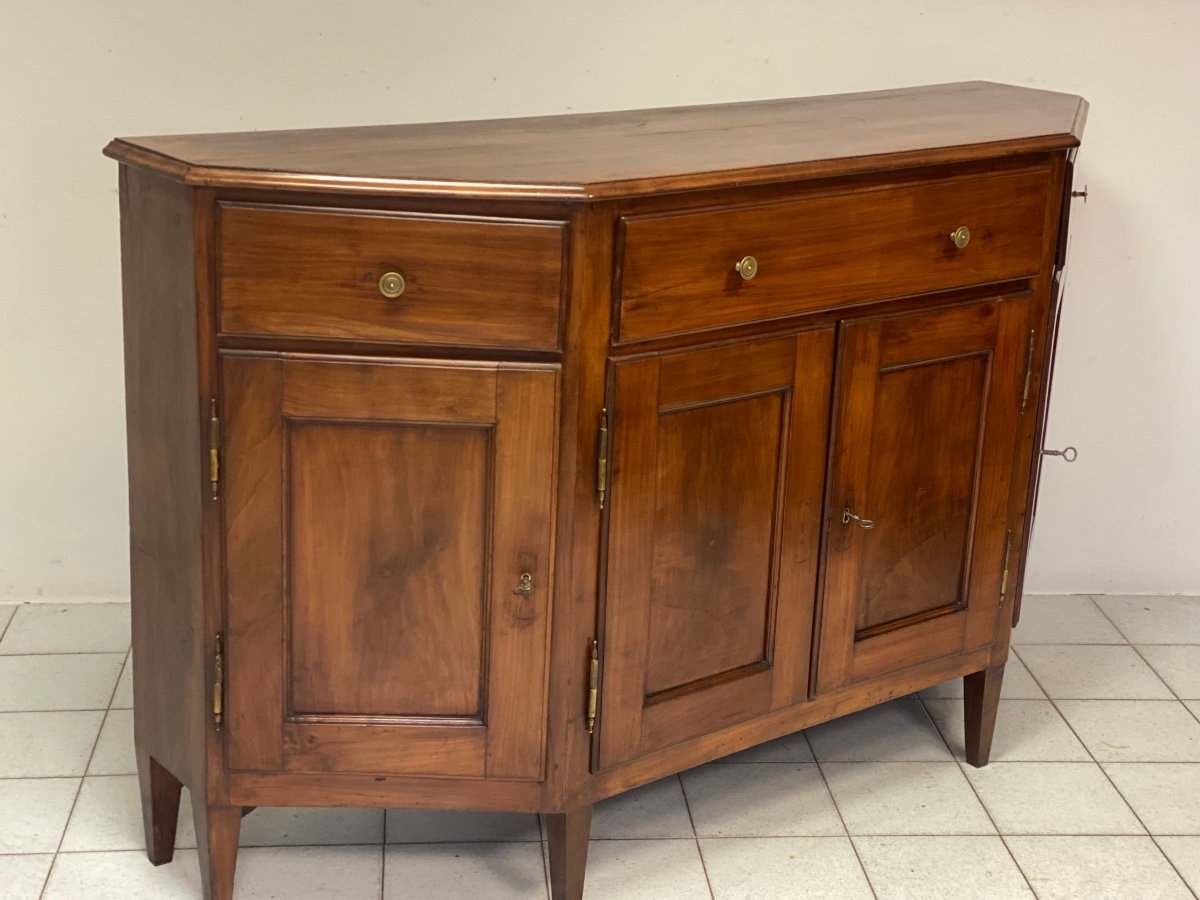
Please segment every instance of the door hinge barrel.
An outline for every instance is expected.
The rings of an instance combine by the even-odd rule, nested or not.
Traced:
[[[215,729],[220,732],[223,722],[224,664],[223,639],[222,635],[218,634],[215,639],[214,658],[214,675],[212,709]]]
[[[587,699],[586,728],[588,735],[593,733],[596,719],[598,699],[599,671],[599,664],[598,641],[592,640],[589,664],[588,692]]]
[[[604,509],[608,486],[609,472],[609,425],[607,409],[601,409],[598,439],[597,472],[597,492],[599,508]]]
[[[1021,406],[1021,412],[1023,413],[1027,405],[1030,391],[1035,342],[1035,331],[1031,330],[1029,336],[1027,351],[1027,355]]]
[[[1008,533],[1006,542],[1001,580],[999,605],[1003,607],[1007,590],[1010,571],[1010,560],[1012,541],[1012,533],[1010,529]]]
[[[211,499],[218,499],[220,469],[219,451],[220,447],[220,422],[218,414],[216,398],[211,398],[210,403],[209,440],[209,477],[211,492]]]

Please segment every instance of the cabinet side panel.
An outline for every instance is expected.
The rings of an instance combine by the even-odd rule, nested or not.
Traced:
[[[139,757],[152,756],[194,790],[204,783],[204,660],[202,571],[202,460],[192,202],[189,188],[144,172],[121,167],[120,192],[129,489],[135,737]]]

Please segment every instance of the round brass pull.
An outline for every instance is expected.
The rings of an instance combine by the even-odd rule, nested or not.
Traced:
[[[396,272],[387,272],[380,277],[378,284],[380,292],[385,298],[392,299],[399,297],[405,290],[405,281],[402,275]]]
[[[747,255],[742,258],[735,264],[734,268],[743,280],[750,280],[754,278],[758,272],[758,261],[753,255]]]
[[[529,595],[534,589],[532,573],[527,572],[522,572],[519,578],[518,584],[513,593],[517,595]]]
[[[969,243],[971,236],[970,230],[967,226],[963,225],[954,230],[949,236],[956,248],[961,249],[965,248]]]

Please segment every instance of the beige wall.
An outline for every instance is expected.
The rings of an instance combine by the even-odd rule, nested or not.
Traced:
[[[1047,463],[1030,582],[1032,589],[1057,591],[1170,592],[1200,590],[1200,162],[1198,158],[1200,3],[1037,0],[809,3],[792,0],[637,2],[294,2],[137,0],[0,4],[0,597],[57,599],[123,595],[128,587],[115,166],[98,152],[111,135],[295,127],[508,116],[803,95],[978,78],[1083,93],[1093,105],[1077,179],[1090,187],[1090,202],[1074,208],[1073,249],[1048,441],[1079,446],[1077,464]]]

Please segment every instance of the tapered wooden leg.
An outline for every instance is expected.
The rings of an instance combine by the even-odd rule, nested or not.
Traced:
[[[174,852],[182,786],[181,782],[149,755],[138,755],[138,770],[147,853],[150,860],[156,866],[171,862]]]
[[[552,900],[582,900],[584,880],[592,813],[593,808],[589,805],[566,813],[546,815]]]
[[[966,760],[974,767],[986,766],[990,755],[1003,676],[1004,664],[970,674],[964,677],[964,715]]]
[[[206,808],[202,801],[193,796],[193,809],[204,900],[232,900],[242,812],[242,806],[211,806]]]

